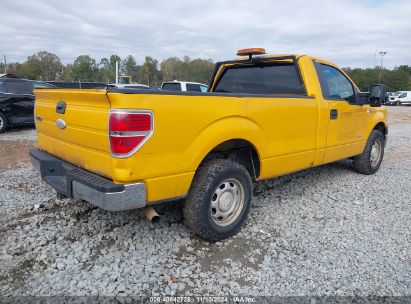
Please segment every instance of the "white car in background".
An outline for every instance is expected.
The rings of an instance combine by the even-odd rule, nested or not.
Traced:
[[[163,82],[161,88],[161,90],[172,91],[180,91],[199,92],[207,92],[209,87],[206,85],[201,83],[180,81],[175,80],[171,82]]]
[[[387,102],[387,104],[399,106],[402,105],[411,105],[411,91],[398,91],[394,93],[394,96],[389,97],[389,99]]]

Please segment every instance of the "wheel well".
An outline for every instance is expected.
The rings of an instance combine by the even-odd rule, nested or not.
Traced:
[[[388,133],[388,129],[383,122],[379,122],[373,129],[373,130],[377,130],[381,131],[384,135],[387,135]]]
[[[255,180],[259,177],[260,173],[260,160],[257,151],[253,145],[249,142],[245,140],[241,139],[233,139],[224,142],[220,144],[210,151],[207,155],[202,162],[203,163],[211,159],[220,158],[226,159],[230,159],[239,163],[243,165],[249,172],[252,178]]]
[[[0,113],[3,114],[6,119],[7,123],[9,123],[9,120],[7,116],[3,110],[1,109],[0,108]]]

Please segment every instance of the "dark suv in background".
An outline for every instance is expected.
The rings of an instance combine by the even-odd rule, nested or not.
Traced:
[[[33,81],[24,79],[12,78],[0,78],[0,133],[5,131],[8,126],[25,125],[30,125],[34,124],[34,117],[33,113],[34,107],[34,102],[35,98],[33,92],[33,88],[54,88],[56,86],[39,81]]]

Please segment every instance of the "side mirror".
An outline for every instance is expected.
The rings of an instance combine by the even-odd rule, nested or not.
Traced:
[[[369,89],[369,102],[370,106],[375,107],[380,107],[385,98],[386,94],[386,89],[384,85],[380,84],[373,84],[375,85],[371,85]]]

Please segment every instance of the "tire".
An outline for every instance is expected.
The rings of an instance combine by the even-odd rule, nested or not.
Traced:
[[[201,237],[210,241],[222,240],[234,235],[240,231],[242,225],[246,219],[250,208],[253,190],[253,184],[249,173],[245,167],[238,163],[231,160],[223,159],[213,159],[200,166],[195,175],[184,206],[184,215],[186,224],[193,232]]]
[[[399,101],[398,100],[395,104],[395,106],[401,106],[401,102]]]
[[[6,116],[2,113],[0,111],[0,133],[2,133],[6,130],[8,126],[8,122]]]
[[[368,139],[363,153],[355,157],[353,162],[354,168],[356,171],[362,174],[369,175],[373,174],[378,171],[382,161],[384,154],[385,140],[385,136],[381,131],[377,130],[373,130],[370,135]]]

